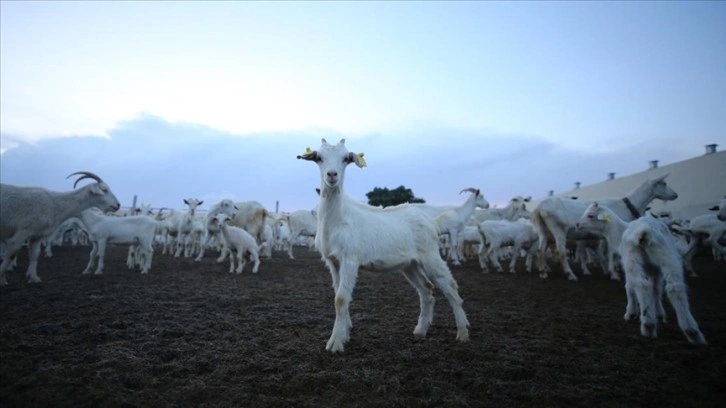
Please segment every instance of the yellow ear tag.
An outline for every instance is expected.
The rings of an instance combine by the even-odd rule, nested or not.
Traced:
[[[360,152],[362,153],[358,153],[356,157],[356,165],[361,168],[367,166],[367,164],[364,158],[364,153]]]
[[[607,223],[611,222],[611,216],[610,218],[609,214],[605,214],[603,218]]]
[[[305,152],[305,153],[303,154],[308,155],[312,153],[312,149],[310,147],[306,147]]]

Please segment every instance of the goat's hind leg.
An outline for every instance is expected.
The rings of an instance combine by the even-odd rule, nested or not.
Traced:
[[[704,336],[691,312],[689,304],[687,290],[682,271],[682,267],[678,266],[672,267],[666,266],[662,268],[664,274],[665,286],[666,293],[676,313],[679,326],[689,342],[695,344],[707,344]]]
[[[414,335],[421,338],[424,338],[432,322],[435,299],[432,292],[434,286],[425,275],[425,271],[418,265],[411,265],[403,270],[403,274],[409,282],[418,292],[420,303],[420,313],[417,324],[413,332]]]
[[[439,257],[429,257],[427,263],[422,266],[425,271],[427,276],[432,279],[434,284],[445,296],[453,310],[457,328],[457,340],[464,342],[469,341],[469,334],[468,329],[469,323],[465,312],[462,306],[463,301],[458,292],[458,285],[444,261]]]

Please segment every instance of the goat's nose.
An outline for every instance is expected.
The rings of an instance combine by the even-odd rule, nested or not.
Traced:
[[[330,177],[336,177],[338,175],[337,171],[331,170],[332,171],[328,171],[327,174]]]

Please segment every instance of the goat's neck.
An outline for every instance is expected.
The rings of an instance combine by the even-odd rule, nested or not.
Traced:
[[[468,220],[474,212],[476,205],[476,200],[477,196],[473,194],[460,206],[454,208],[454,210],[462,221]]]
[[[320,194],[320,202],[318,212],[318,224],[325,226],[329,220],[343,220],[344,218],[343,214],[346,206],[345,202],[346,198],[341,187],[333,188],[322,186]],[[330,225],[338,225],[337,221],[330,223]]]
[[[608,245],[612,246],[613,250],[617,251],[619,247],[622,240],[623,233],[629,224],[623,220],[613,213],[611,216],[611,220],[608,227]]]
[[[51,199],[55,204],[57,212],[54,215],[58,224],[67,219],[73,216],[76,216],[85,210],[94,206],[91,199],[89,201],[89,192],[87,187],[86,187],[68,192],[50,192],[49,194]]]
[[[656,198],[651,185],[648,183],[646,183],[641,185],[626,196],[641,215],[644,212],[646,207]]]

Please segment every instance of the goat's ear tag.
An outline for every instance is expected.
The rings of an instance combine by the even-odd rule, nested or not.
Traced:
[[[611,222],[611,218],[609,214],[605,214],[603,218],[607,223]]]
[[[364,153],[362,152],[360,153],[358,153],[355,158],[355,162],[358,167],[362,168],[367,166],[367,164],[364,158]]]

